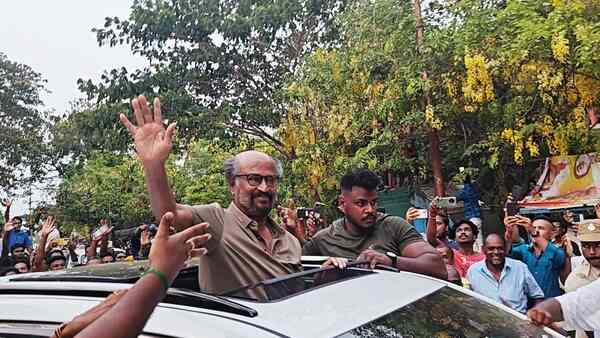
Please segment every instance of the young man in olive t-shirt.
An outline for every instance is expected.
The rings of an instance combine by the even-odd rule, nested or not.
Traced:
[[[325,264],[339,265],[339,258],[362,260],[370,261],[371,265],[381,264],[395,267],[402,271],[409,271],[446,279],[447,275],[445,265],[435,249],[425,242],[415,229],[402,218],[377,212],[377,188],[380,183],[379,177],[373,172],[363,169],[356,169],[342,177],[341,184],[341,193],[338,199],[339,208],[345,216],[335,221],[328,227],[318,232],[308,241],[303,245],[303,255],[317,255],[333,257]]]

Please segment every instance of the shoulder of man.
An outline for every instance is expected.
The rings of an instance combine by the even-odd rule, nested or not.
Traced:
[[[225,210],[219,203],[215,202],[215,203],[199,205],[186,205],[191,211],[194,219],[194,223],[209,222],[209,223],[213,222],[218,221],[222,222]]]
[[[343,218],[341,218],[332,222],[331,224],[324,228],[318,231],[312,236],[311,240],[314,239],[319,240],[325,237],[329,236],[333,236],[335,227],[337,227],[342,226]]]
[[[380,219],[380,225],[384,227],[392,227],[392,229],[396,230],[406,228],[412,228],[412,225],[405,220],[404,218],[387,214],[384,214]]]
[[[471,265],[467,271],[467,276],[470,276],[476,273],[478,274],[481,273],[482,268],[485,264],[485,260],[483,261],[479,261]]]

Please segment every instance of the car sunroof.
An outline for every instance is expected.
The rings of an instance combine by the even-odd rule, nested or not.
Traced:
[[[222,295],[261,302],[269,302],[276,301],[291,297],[317,288],[350,279],[369,275],[375,273],[371,270],[354,267],[348,267],[344,269],[340,269],[333,267],[319,268],[268,280],[232,291]]]

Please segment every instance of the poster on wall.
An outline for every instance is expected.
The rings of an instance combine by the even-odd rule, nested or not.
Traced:
[[[600,154],[594,153],[587,154],[558,156],[546,158],[543,171],[535,187],[519,204],[523,207],[558,208],[562,208],[589,205],[594,205],[600,201]]]

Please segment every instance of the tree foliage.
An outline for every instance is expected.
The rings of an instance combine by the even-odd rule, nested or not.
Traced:
[[[177,119],[180,133],[185,141],[200,137],[227,136],[245,134],[257,136],[277,147],[282,146],[269,130],[278,125],[281,115],[285,113],[284,103],[277,94],[285,78],[302,62],[304,56],[315,48],[336,41],[334,18],[345,6],[345,0],[326,1],[320,0],[293,1],[219,0],[187,1],[135,1],[129,19],[107,18],[103,28],[94,29],[100,45],[114,46],[118,44],[128,44],[133,53],[146,57],[149,67],[131,72],[124,68],[112,70],[104,74],[100,83],[80,80],[80,89],[101,103],[119,103],[140,93],[161,95],[166,119]]]
[[[50,166],[47,160],[45,144],[45,134],[48,124],[45,112],[41,111],[42,103],[39,95],[45,90],[44,86],[45,82],[41,75],[26,65],[11,61],[4,54],[0,53],[0,185],[6,191],[13,191],[26,181],[31,182],[43,177]]]

